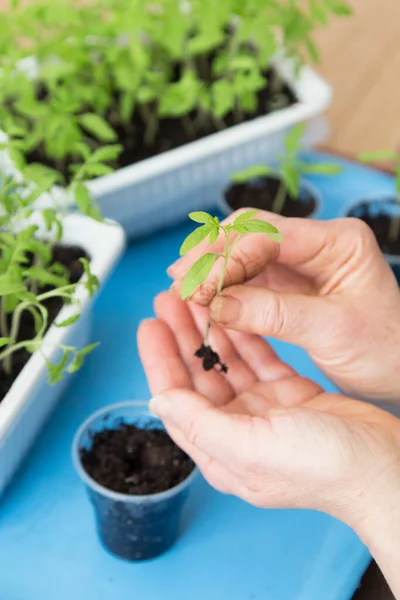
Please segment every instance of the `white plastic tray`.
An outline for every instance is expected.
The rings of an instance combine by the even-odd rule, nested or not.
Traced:
[[[205,208],[214,206],[232,173],[258,162],[271,160],[282,150],[285,134],[296,123],[308,121],[309,125],[304,141],[305,146],[311,146],[323,140],[326,131],[322,121],[315,120],[331,102],[331,89],[310,67],[304,66],[298,75],[294,74],[293,64],[287,60],[277,60],[275,66],[292,89],[299,101],[292,106],[217,133],[154,157],[121,169],[110,175],[95,179],[89,183],[89,188],[100,204],[103,215],[120,223],[130,237],[137,237],[175,223],[200,206]],[[38,75],[34,59],[26,59],[22,67],[34,77]],[[59,189],[52,199],[52,204],[56,196],[63,205],[69,201]]]
[[[0,496],[23,459],[47,418],[59,400],[72,377],[67,374],[60,384],[51,387],[47,382],[47,366],[42,356],[37,351],[27,363],[5,397],[0,403]],[[70,215],[65,218],[63,241],[68,244],[81,245],[91,257],[91,269],[103,284],[124,249],[125,239],[123,230],[116,224],[102,224],[80,215]],[[82,348],[90,342],[90,316],[92,300],[83,286],[79,286],[75,294],[81,300],[82,312],[80,319],[74,324],[65,328],[50,327],[44,339],[45,344],[43,350],[50,359],[58,358],[54,345],[62,343]],[[70,305],[63,308],[56,320],[63,321],[76,312],[76,307]]]

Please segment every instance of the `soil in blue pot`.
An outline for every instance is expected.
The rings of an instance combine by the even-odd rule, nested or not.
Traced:
[[[133,561],[146,560],[162,554],[172,546],[178,537],[181,511],[188,494],[187,487],[178,492],[159,496],[160,492],[171,490],[186,479],[194,469],[194,463],[171,439],[163,429],[154,428],[142,429],[133,424],[122,424],[112,429],[105,429],[93,435],[91,448],[80,450],[82,465],[91,478],[106,489],[126,495],[128,499],[100,493],[92,488],[88,489],[91,501],[94,507],[99,535],[105,547],[115,555]]]
[[[400,257],[400,200],[396,198],[388,198],[385,200],[365,201],[354,207],[349,211],[348,216],[359,218],[369,225],[376,237],[379,245],[383,253],[389,256]],[[400,283],[400,265],[390,264],[398,282]]]
[[[254,178],[244,183],[236,183],[231,185],[225,192],[225,200],[233,211],[243,208],[250,207],[261,210],[276,212],[276,199],[280,193],[281,180],[276,177],[267,177]],[[307,188],[301,188],[299,196],[294,198],[288,193],[287,189],[283,189],[284,193],[280,203],[282,208],[278,212],[284,216],[305,218],[311,215],[315,210],[317,206],[317,202],[315,198]]]

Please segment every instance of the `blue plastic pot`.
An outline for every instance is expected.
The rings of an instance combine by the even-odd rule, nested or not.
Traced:
[[[178,537],[181,513],[188,496],[190,487],[197,473],[196,467],[185,480],[176,486],[163,492],[144,496],[134,496],[115,492],[107,489],[93,480],[83,468],[80,457],[81,448],[90,449],[93,434],[104,429],[111,429],[123,423],[134,424],[141,428],[163,428],[161,421],[149,412],[147,402],[132,401],[113,405],[96,412],[82,424],[73,441],[72,453],[74,465],[78,474],[85,486],[94,510],[98,534],[103,546],[113,554],[131,561],[147,560],[163,554],[174,544]]]

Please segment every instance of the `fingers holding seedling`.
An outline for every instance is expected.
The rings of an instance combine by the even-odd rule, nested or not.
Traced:
[[[215,294],[220,293],[224,286],[233,283],[237,273],[229,275],[229,262],[242,237],[248,234],[265,234],[271,241],[282,243],[283,237],[276,227],[264,220],[256,218],[258,210],[249,210],[239,214],[232,222],[221,223],[214,217],[205,212],[198,212],[190,213],[189,217],[194,221],[200,224],[184,241],[180,250],[181,256],[194,249],[207,238],[211,246],[222,238],[224,240],[223,249],[216,248],[201,254],[189,268],[180,285],[180,293],[182,300],[188,299],[203,286],[203,293],[210,295],[209,302]],[[195,356],[201,359],[204,371],[210,371],[216,367],[223,373],[228,373],[228,366],[221,359],[219,355],[209,344],[209,332],[211,324],[210,318],[206,324],[203,342],[195,352]],[[241,278],[243,282],[247,277],[246,264],[243,260],[239,262],[237,256],[235,264],[242,271]],[[219,266],[218,272],[214,272],[210,281],[208,280],[218,260]],[[204,289],[206,282],[210,285]],[[206,304],[208,299],[204,298]],[[258,273],[254,272],[253,276]]]

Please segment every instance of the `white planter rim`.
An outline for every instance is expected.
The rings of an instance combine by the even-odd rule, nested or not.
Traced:
[[[119,169],[112,174],[93,179],[88,183],[88,187],[95,197],[103,196],[137,184],[146,183],[164,174],[201,161],[251,141],[256,141],[276,132],[287,129],[297,122],[305,121],[324,111],[330,103],[332,95],[330,87],[308,66],[304,65],[296,75],[293,60],[285,58],[278,57],[271,62],[271,66],[275,67],[288,85],[292,88],[297,100],[293,105],[253,119],[207,136],[199,140],[187,143],[179,147]],[[68,203],[63,188],[59,188],[53,196],[62,203]],[[26,68],[35,77],[35,62],[33,58]],[[48,203],[48,195],[43,195],[43,201]]]

